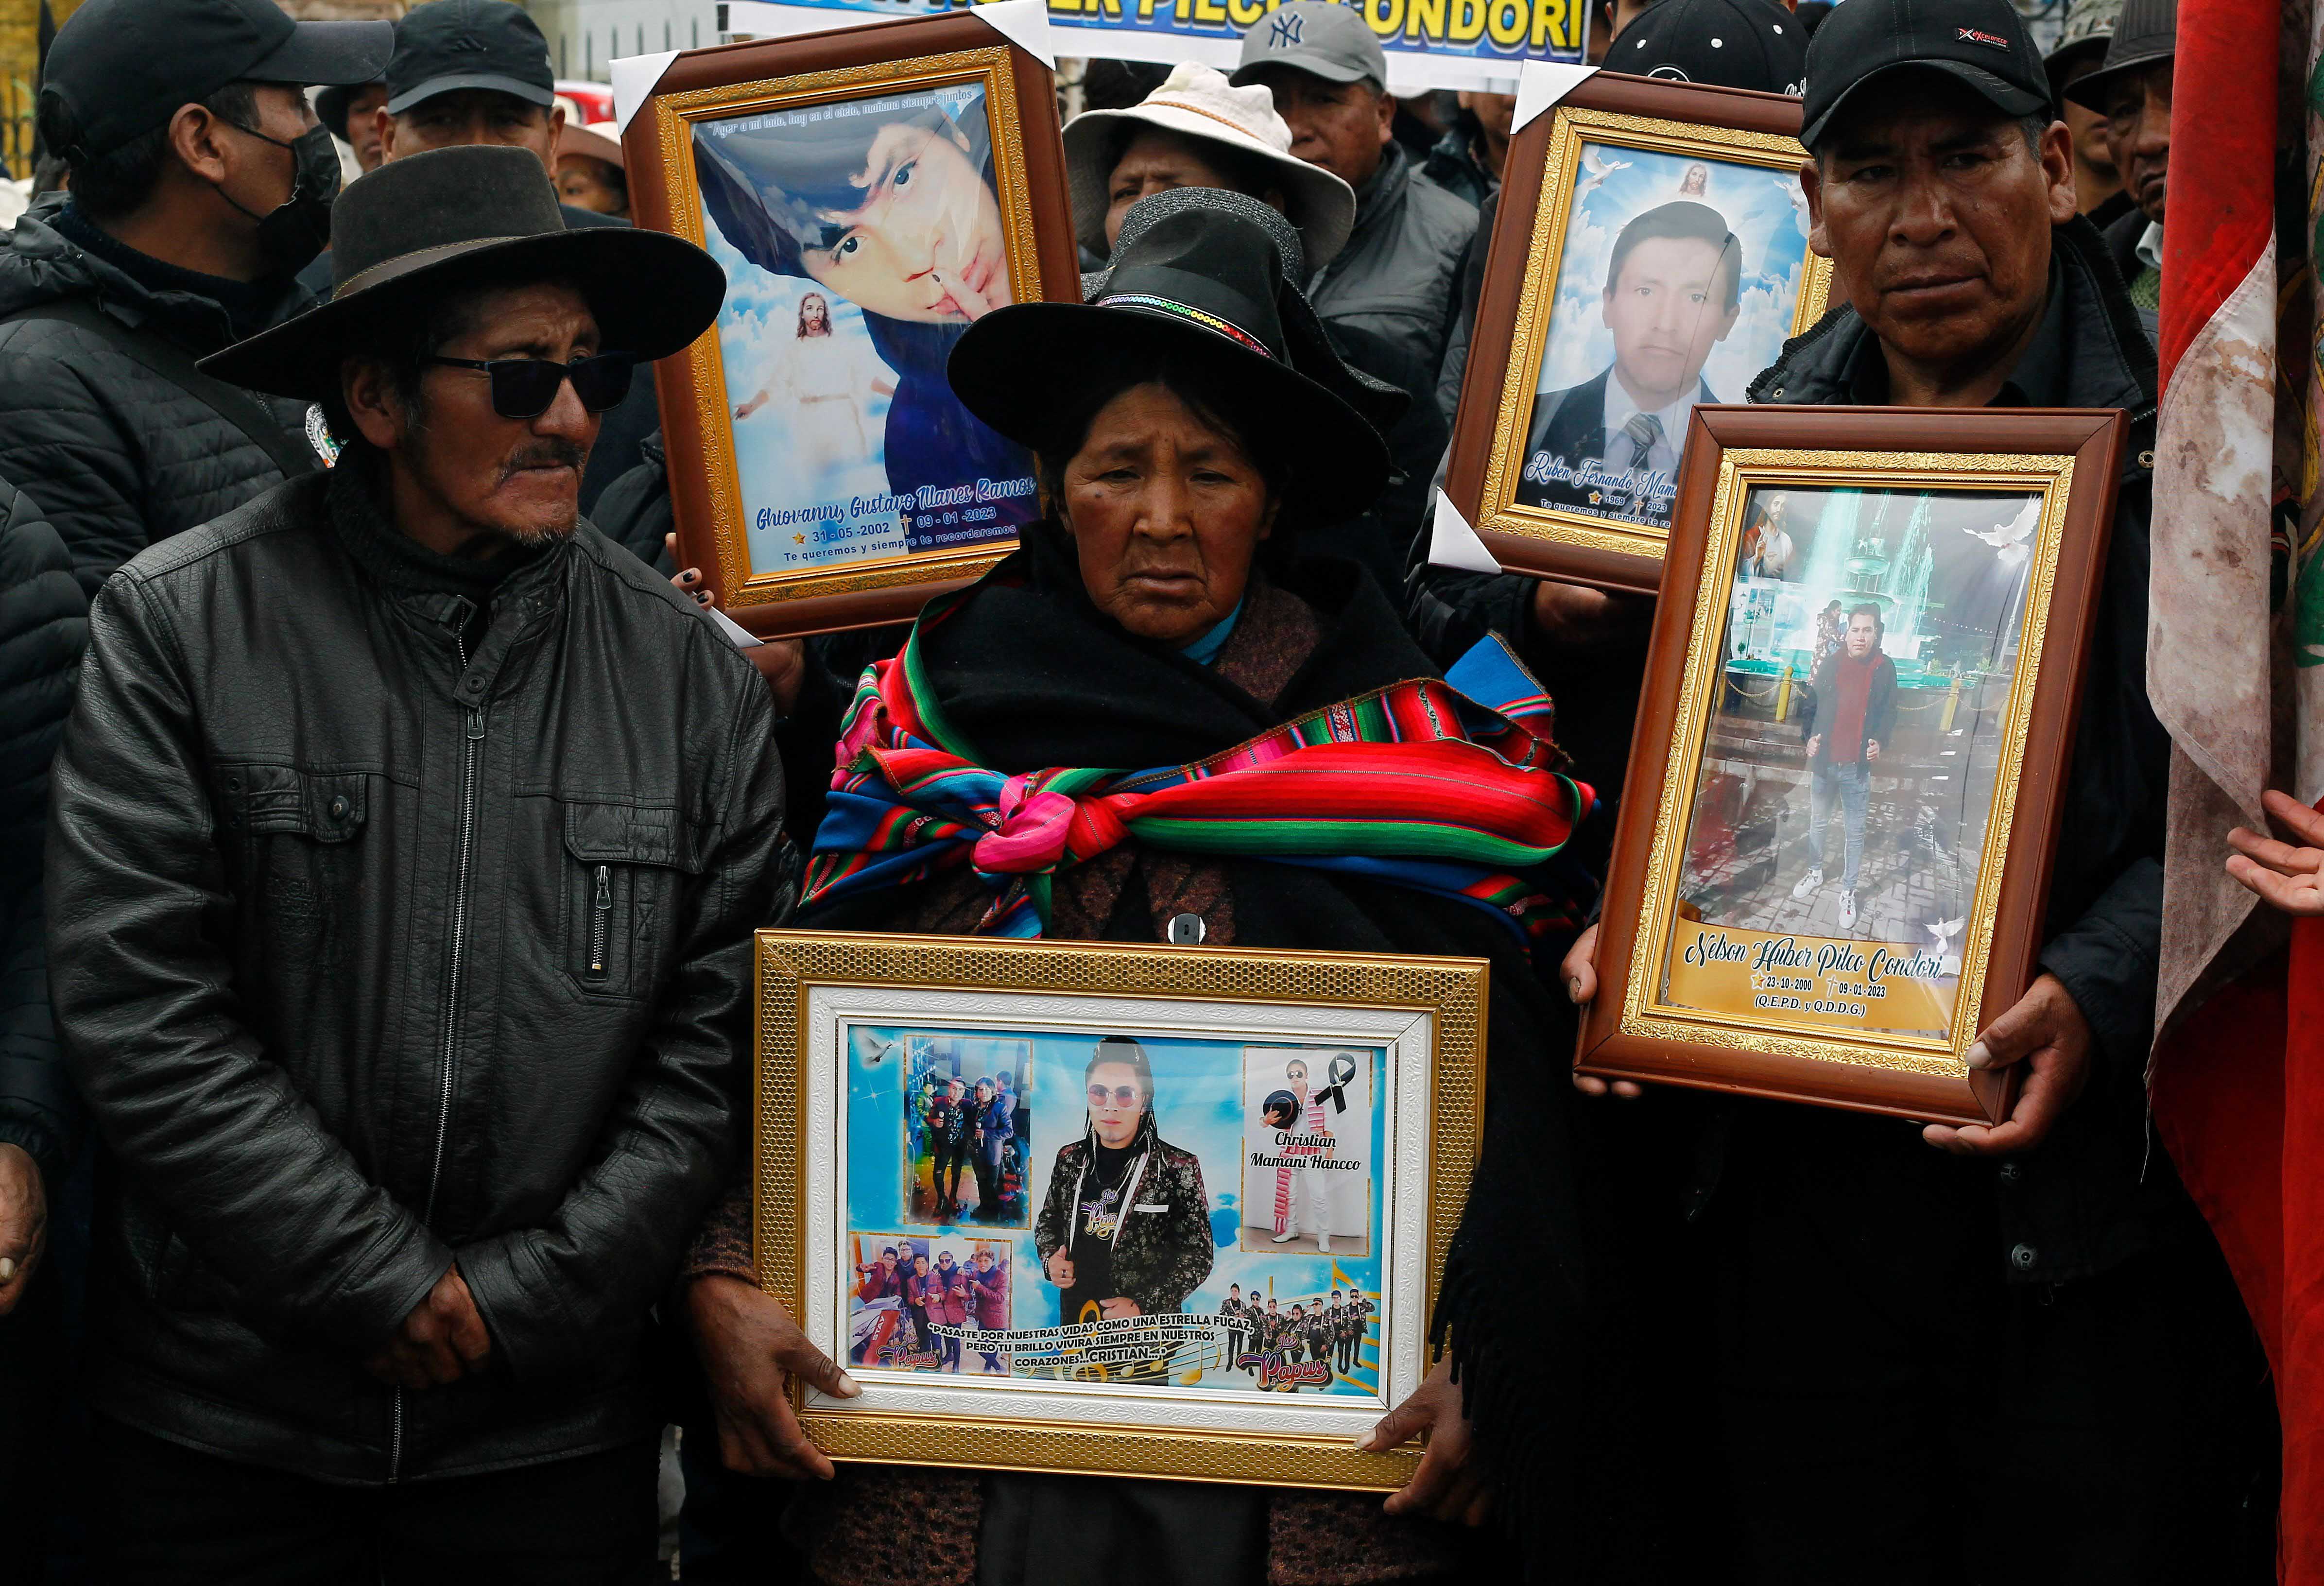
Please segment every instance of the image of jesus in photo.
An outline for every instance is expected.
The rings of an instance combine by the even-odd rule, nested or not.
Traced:
[[[1084,1136],[1058,1150],[1035,1230],[1035,1244],[1044,1277],[1058,1290],[1059,1324],[1176,1314],[1213,1271],[1214,1246],[1201,1165],[1195,1155],[1160,1140],[1155,1117],[1155,1079],[1148,1053],[1138,1041],[1111,1035],[1097,1043],[1084,1069],[1087,1117]]]
[[[1720,401],[1702,373],[1713,350],[1734,327],[1739,309],[1743,264],[1740,245],[1719,210],[1683,198],[1644,211],[1623,226],[1613,244],[1599,312],[1613,340],[1613,359],[1596,377],[1537,398],[1516,500],[1528,506],[1576,508],[1600,515],[1666,525],[1689,414],[1695,403]]]

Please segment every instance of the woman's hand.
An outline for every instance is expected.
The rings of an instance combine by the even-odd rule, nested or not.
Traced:
[[[2324,916],[2324,816],[2282,792],[2270,790],[2264,794],[2264,810],[2276,824],[2300,839],[2304,845],[2295,846],[2238,826],[2228,834],[2228,843],[2238,852],[2225,862],[2230,876],[2277,909],[2292,916]]]
[[[801,1430],[786,1392],[786,1375],[795,1375],[832,1397],[859,1397],[861,1388],[846,1373],[809,1342],[779,1301],[739,1278],[709,1275],[688,1285],[687,1304],[696,1351],[709,1385],[723,1462],[729,1470],[748,1475],[829,1480],[835,1472],[831,1462]]]
[[[1409,1483],[1386,1498],[1384,1508],[1388,1514],[1429,1516],[1444,1522],[1480,1526],[1489,1515],[1493,1497],[1489,1479],[1475,1452],[1471,1425],[1461,1410],[1461,1389],[1452,1381],[1450,1360],[1439,1360],[1419,1388],[1356,1443],[1362,1452],[1384,1452],[1420,1436],[1426,1449]]]
[[[1570,1000],[1578,1005],[1587,1005],[1597,995],[1598,984],[1594,963],[1600,927],[1594,924],[1583,930],[1562,963],[1562,972],[1565,978]],[[1609,1082],[1598,1077],[1576,1074],[1572,1078],[1576,1090],[1597,1098],[1610,1093],[1628,1101],[1643,1096],[1643,1087],[1627,1079]]]

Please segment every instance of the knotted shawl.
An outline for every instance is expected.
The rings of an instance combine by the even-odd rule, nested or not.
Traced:
[[[1565,774],[1565,759],[1549,737],[1551,702],[1497,637],[1481,641],[1442,678],[1411,678],[1319,708],[1195,763],[1131,770],[1057,766],[1010,776],[986,768],[945,718],[924,671],[923,641],[958,611],[966,591],[931,604],[898,656],[865,669],[843,730],[832,787],[806,881],[810,907],[916,882],[941,870],[970,865],[995,895],[975,934],[1037,937],[1048,926],[1051,877],[1129,840],[1181,853],[1254,857],[1350,873],[1459,899],[1492,913],[1529,945],[1570,936],[1589,895],[1590,879],[1555,862],[1594,801],[1591,790]]]

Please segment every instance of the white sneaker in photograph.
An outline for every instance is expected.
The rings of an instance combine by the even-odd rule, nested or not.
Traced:
[[[1841,930],[1846,931],[1852,930],[1857,920],[1858,908],[1857,896],[1853,891],[1843,892],[1840,907],[1839,924]]]
[[[1824,881],[1823,873],[1820,866],[1811,868],[1794,888],[1791,895],[1794,900],[1805,900],[1822,887]]]

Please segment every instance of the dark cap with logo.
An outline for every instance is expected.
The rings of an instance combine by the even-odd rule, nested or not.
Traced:
[[[167,124],[181,106],[206,99],[236,81],[299,86],[359,83],[378,75],[392,46],[392,29],[385,22],[294,22],[272,0],[87,0],[56,33],[45,63],[42,97],[60,101],[74,132],[67,158],[100,156]]]
[[[427,99],[465,88],[501,92],[545,108],[555,103],[554,75],[545,38],[529,14],[507,0],[434,0],[411,11],[396,27],[394,54],[386,69],[389,114],[399,115]]]
[[[1869,84],[1905,69],[1934,70],[1950,76],[2008,116],[2024,116],[2049,111],[2052,101],[2044,61],[2017,12],[2006,0],[1846,0],[1819,27],[1809,47],[1802,143],[1813,149],[1836,115]]]
[[[1767,0],[1663,0],[1637,16],[1615,37],[1605,56],[1603,70],[1798,97],[1805,78],[1806,32],[1791,13]]]

